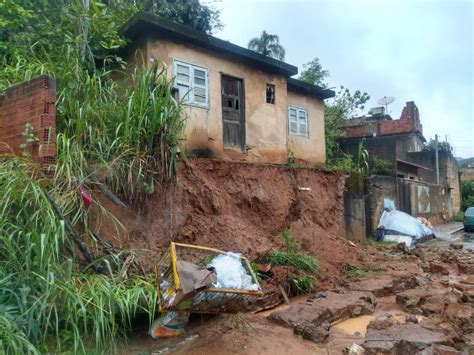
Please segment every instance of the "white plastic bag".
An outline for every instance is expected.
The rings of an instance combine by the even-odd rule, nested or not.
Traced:
[[[214,267],[217,275],[217,283],[213,287],[233,289],[243,289],[253,291],[258,291],[258,285],[254,283],[251,277],[242,264],[242,259],[240,258],[240,254],[229,252],[230,253],[217,255],[210,263],[207,267]]]

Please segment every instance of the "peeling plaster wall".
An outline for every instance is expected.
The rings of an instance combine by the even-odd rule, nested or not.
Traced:
[[[316,163],[325,164],[325,139],[324,116],[324,102],[315,98],[290,91],[288,91],[288,105],[304,108],[308,109],[308,137],[304,137],[289,135],[288,138],[288,148],[297,158]]]
[[[325,163],[324,124],[324,105],[322,100],[295,93],[287,93],[287,78],[281,75],[268,74],[234,58],[189,44],[182,43],[152,34],[144,47],[141,40],[139,44],[144,56],[151,65],[151,60],[155,60],[167,66],[169,78],[173,77],[173,59],[202,67],[208,69],[209,93],[209,108],[185,105],[187,119],[185,130],[185,147],[188,152],[197,152],[223,159],[282,164],[287,162],[289,148],[295,157],[310,163]],[[246,143],[244,153],[239,149],[224,148],[223,137],[221,93],[221,74],[223,74],[242,79],[244,84]],[[288,137],[288,102],[308,109],[309,117],[310,137]],[[275,85],[275,104],[266,104],[266,84]]]

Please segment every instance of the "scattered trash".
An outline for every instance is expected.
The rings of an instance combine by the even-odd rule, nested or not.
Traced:
[[[243,311],[247,306],[263,295],[255,275],[247,259],[240,254],[224,252],[216,249],[172,242],[169,251],[160,261],[158,265],[159,302],[158,306],[161,312],[170,311],[183,311],[197,313],[234,313]]]
[[[241,261],[241,254],[240,254],[230,252],[226,254],[221,254],[215,257],[208,266],[214,268],[217,274],[217,282],[212,285],[217,288],[236,289],[244,289],[254,291],[259,291],[259,286],[255,283],[254,283],[250,274],[245,269]]]
[[[359,345],[355,343],[352,343],[347,349],[345,353],[349,355],[360,355],[365,354],[365,352],[364,348]]]
[[[92,198],[88,191],[82,186],[79,186],[79,193],[82,198],[83,201],[86,207],[89,207],[92,203]]]
[[[382,214],[376,233],[376,239],[378,240],[391,241],[399,243],[403,243],[409,247],[413,247],[416,243],[434,238],[433,230],[419,220],[406,213],[395,210],[387,211],[386,209]]]
[[[165,312],[158,318],[154,321],[150,329],[149,334],[155,339],[161,337],[170,337],[182,335],[187,324],[189,319],[189,312]]]

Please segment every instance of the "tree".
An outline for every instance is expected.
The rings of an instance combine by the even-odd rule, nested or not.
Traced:
[[[316,57],[311,61],[303,65],[304,70],[300,73],[299,79],[308,83],[319,86],[325,88],[328,86],[325,80],[329,76],[329,72],[323,69],[318,58]]]
[[[446,141],[438,141],[437,145],[439,151],[443,151],[451,153],[453,152],[453,147]],[[425,144],[425,149],[429,150],[430,151],[435,151],[436,147],[436,143],[435,139],[432,138],[431,137],[429,142]]]
[[[268,56],[280,60],[284,60],[285,54],[285,50],[283,46],[279,42],[279,36],[270,34],[263,30],[260,36],[261,37],[257,37],[250,40],[248,44],[248,48],[254,51],[263,55]]]
[[[202,4],[197,0],[152,0],[147,2],[146,8],[155,14],[169,19],[175,22],[192,28],[196,30],[211,34],[214,30],[223,28],[223,26],[220,20],[220,11],[208,6]]]

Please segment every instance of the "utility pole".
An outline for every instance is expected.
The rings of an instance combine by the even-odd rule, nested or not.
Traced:
[[[439,174],[439,166],[438,149],[438,136],[439,135],[435,134],[435,157],[436,173],[436,177],[437,185],[441,184],[440,183]]]

